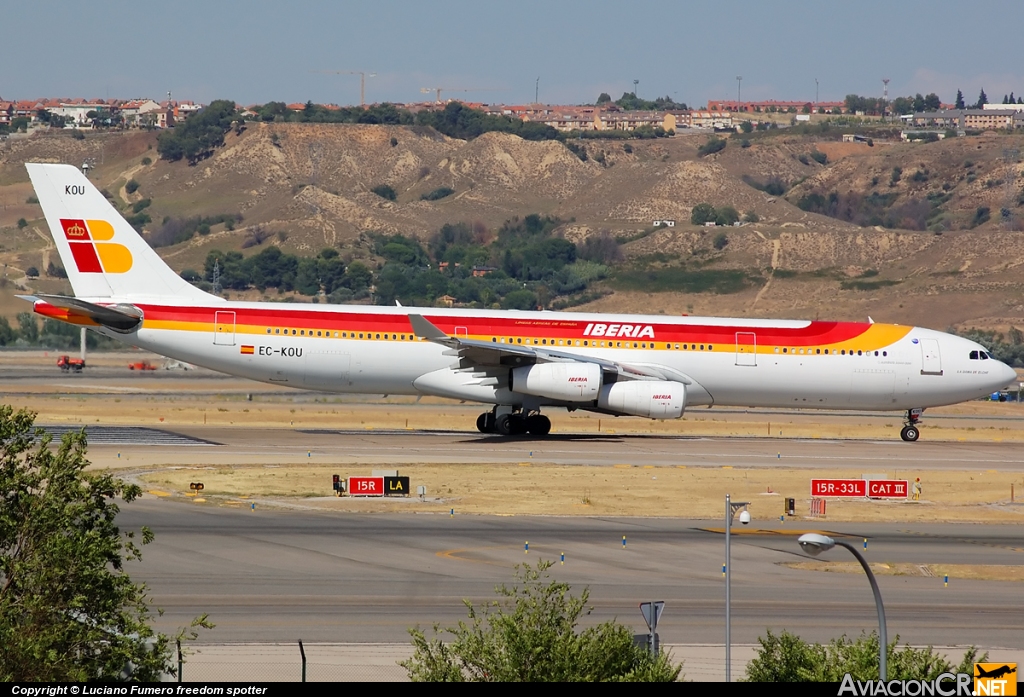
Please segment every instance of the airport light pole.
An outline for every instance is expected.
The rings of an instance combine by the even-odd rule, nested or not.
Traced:
[[[749,523],[750,516],[746,509],[748,502],[731,502],[731,495],[727,494],[725,498],[725,611],[725,658],[726,682],[730,682],[731,678],[731,557],[731,535],[730,530],[736,511],[744,509],[741,515],[741,522],[745,525]]]
[[[867,575],[875,600],[879,623],[879,677],[882,682],[887,681],[887,630],[883,602],[874,576],[863,556],[851,545],[824,535],[809,533],[798,538],[798,542],[805,553],[815,557],[837,545],[848,549],[857,559]]]

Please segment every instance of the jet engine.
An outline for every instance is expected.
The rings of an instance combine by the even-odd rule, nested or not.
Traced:
[[[673,419],[682,417],[686,404],[686,387],[682,383],[663,381],[626,381],[606,385],[601,388],[597,403],[600,408],[613,412],[655,419]]]
[[[566,362],[537,364],[515,368],[510,371],[509,387],[513,392],[567,402],[593,402],[598,396],[602,381],[602,370],[598,364]]]

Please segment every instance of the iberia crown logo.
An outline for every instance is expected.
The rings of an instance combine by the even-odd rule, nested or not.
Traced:
[[[118,274],[127,272],[132,268],[133,262],[132,256],[128,248],[120,244],[109,242],[114,236],[113,226],[105,220],[92,220],[60,219],[78,271],[84,273],[105,273]]]

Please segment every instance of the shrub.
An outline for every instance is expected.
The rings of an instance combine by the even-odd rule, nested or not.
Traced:
[[[719,232],[715,237],[713,241],[713,245],[715,249],[721,251],[727,246],[729,241],[727,235],[723,232]]]
[[[890,180],[890,185],[894,185],[901,180],[902,172],[902,168],[897,166],[892,169]]]
[[[721,151],[726,148],[727,143],[725,140],[714,136],[698,149],[698,157],[704,157]]]
[[[26,203],[31,204],[38,204],[39,202],[38,198],[33,195],[31,195],[26,199]]]
[[[24,218],[20,218],[17,222],[17,227],[20,229],[24,229],[28,224],[27,220]]]
[[[744,216],[744,221],[750,223],[757,223],[760,219],[757,213],[753,211],[748,211]]]
[[[986,206],[981,206],[976,209],[975,214],[971,222],[970,227],[973,228],[983,224],[990,220],[990,208]]]
[[[141,163],[142,165],[147,166],[152,164],[152,159],[147,156],[142,158]]]
[[[395,137],[391,137],[390,142],[391,147],[396,147],[398,144],[398,139]]]
[[[454,194],[454,190],[449,187],[440,187],[432,191],[421,196],[421,200],[430,201],[434,201],[442,199]]]
[[[26,271],[26,276],[30,278],[38,278],[39,274],[39,270],[34,266],[30,266]]]
[[[806,155],[800,154],[797,159],[800,163],[805,165],[809,165],[809,161],[810,161]]]
[[[125,189],[128,194],[134,194],[139,188],[139,183],[135,179],[131,179],[125,184]]]
[[[84,140],[86,135],[76,128],[71,131],[71,138],[78,140]]]
[[[826,165],[828,161],[827,155],[815,149],[810,152],[810,157],[817,162],[822,165]]]
[[[372,188],[371,191],[382,198],[391,201],[395,201],[397,197],[396,193],[392,187],[386,184],[381,184]]]

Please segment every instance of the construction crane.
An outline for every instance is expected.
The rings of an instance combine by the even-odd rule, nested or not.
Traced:
[[[347,75],[360,75],[360,106],[365,108],[365,83],[366,77],[375,77],[376,73],[365,71],[312,71],[324,74]]]
[[[441,95],[443,91],[452,92],[468,92],[491,91],[501,91],[501,90],[486,88],[466,88],[468,89],[456,88],[430,87],[432,88],[421,88],[420,92],[426,94],[434,92],[436,96],[436,103],[442,103]]]

